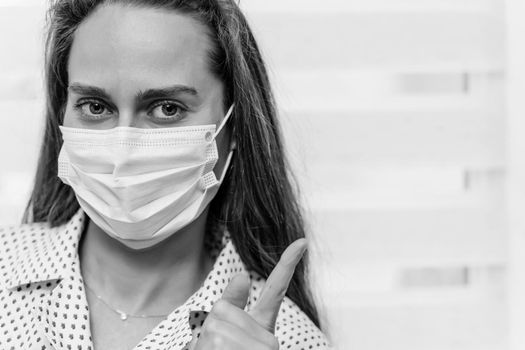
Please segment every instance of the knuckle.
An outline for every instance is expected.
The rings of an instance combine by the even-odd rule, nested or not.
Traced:
[[[285,297],[287,290],[287,286],[282,286],[284,287],[280,287],[277,291],[279,298],[282,299]]]
[[[214,317],[210,314],[207,318],[205,324],[205,332],[211,335],[215,334],[220,333],[220,321],[216,318]]]
[[[212,309],[212,313],[221,314],[223,314],[227,312],[228,308],[228,304],[226,301],[222,300],[218,300],[214,305]]]
[[[268,287],[273,290],[274,295],[281,299],[282,297],[283,299],[286,294],[287,290],[287,286],[282,285],[278,286],[273,285]]]

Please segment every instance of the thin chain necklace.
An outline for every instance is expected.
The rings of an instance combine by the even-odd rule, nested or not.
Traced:
[[[136,315],[128,313],[113,307],[108,303],[99,295],[84,281],[84,285],[85,285],[88,291],[89,291],[99,300],[111,310],[119,315],[122,321],[126,321],[129,317],[134,318],[163,318],[168,316],[170,314],[160,315]]]

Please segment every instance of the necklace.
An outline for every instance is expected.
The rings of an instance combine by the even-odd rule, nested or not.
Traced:
[[[113,307],[108,303],[90,287],[88,285],[84,280],[84,286],[85,284],[87,290],[89,291],[99,300],[111,310],[119,315],[122,321],[126,321],[129,317],[134,318],[163,318],[169,315],[170,314],[160,315],[136,315],[128,313]]]

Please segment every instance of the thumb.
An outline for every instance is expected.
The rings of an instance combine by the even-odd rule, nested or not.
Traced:
[[[222,299],[239,308],[242,310],[244,309],[247,303],[248,298],[250,289],[250,279],[248,273],[244,272],[235,276],[230,282],[226,288],[223,294]]]

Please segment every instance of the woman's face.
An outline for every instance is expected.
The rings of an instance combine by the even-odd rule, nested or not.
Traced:
[[[119,126],[143,128],[154,128],[211,124],[217,124],[224,118],[223,97],[223,83],[211,73],[208,57],[211,46],[206,27],[189,16],[166,10],[117,5],[109,5],[100,7],[81,24],[75,33],[68,64],[69,82],[67,106],[64,119],[64,126],[91,129],[107,129]],[[220,157],[223,161],[228,145],[222,131],[217,140]]]

